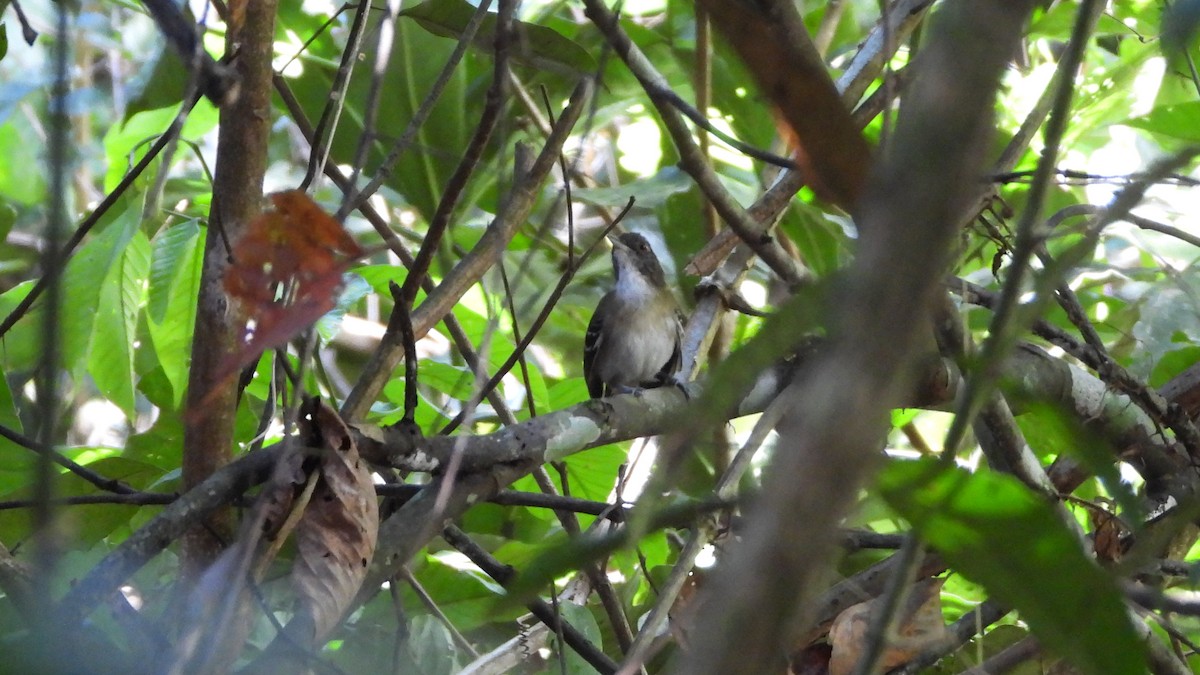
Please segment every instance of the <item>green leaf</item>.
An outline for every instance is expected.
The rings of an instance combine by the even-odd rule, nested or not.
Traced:
[[[63,279],[63,310],[61,321],[63,340],[63,364],[68,371],[77,371],[86,367],[94,332],[107,332],[111,326],[96,321],[101,302],[101,297],[108,283],[120,284],[122,261],[125,249],[139,228],[140,219],[137,207],[131,206],[95,236],[84,243],[68,263]],[[110,296],[104,299],[112,307],[117,298],[111,296],[113,290],[109,289]]]
[[[17,218],[17,210],[6,200],[0,202],[0,242],[4,242],[12,230]]]
[[[617,208],[624,207],[631,197],[635,197],[637,207],[653,209],[663,205],[671,195],[690,190],[694,184],[691,178],[676,166],[668,166],[651,176],[631,181],[617,187],[572,188],[572,199],[597,206]],[[552,185],[547,188],[557,192],[560,186]]]
[[[134,347],[138,315],[145,296],[145,285],[149,274],[151,253],[150,244],[145,234],[137,229],[103,280],[91,330],[91,343],[88,356],[88,368],[99,390],[109,399],[124,411],[129,421],[136,418],[134,387]]]
[[[164,229],[157,234],[153,242],[153,260],[150,271],[147,314],[148,331],[161,367],[172,388],[172,398],[176,409],[180,408],[187,385],[191,346],[203,259],[205,228],[201,228],[194,219]]]
[[[5,23],[0,23],[0,61],[7,55],[8,47],[7,27]]]
[[[1200,346],[1190,345],[1164,353],[1155,364],[1148,383],[1153,387],[1159,387],[1178,375],[1191,366],[1200,361]]]
[[[169,106],[163,108],[137,113],[128,118],[125,123],[111,127],[104,138],[105,156],[108,162],[108,171],[105,177],[105,191],[112,190],[127,172],[129,168],[143,156],[155,140],[168,129],[178,113],[178,106]],[[205,99],[201,99],[191,111],[181,130],[180,137],[185,140],[198,140],[216,126],[219,112]],[[153,172],[143,175],[142,180],[153,180]]]
[[[45,172],[31,168],[42,166],[42,144],[31,143],[29,139],[38,137],[41,132],[27,116],[17,114],[10,116],[0,128],[0,157],[5,158],[0,164],[0,195],[16,204],[41,208],[44,204],[46,192]],[[18,96],[22,98],[28,93],[21,84],[13,83],[0,89],[0,100]]]
[[[410,624],[408,638],[406,642],[413,666],[412,671],[431,675],[449,675],[458,671],[464,666],[457,658],[457,649],[449,630],[438,618],[428,615],[414,617]]]
[[[583,47],[547,26],[515,20],[513,29],[517,36],[511,50],[512,60],[539,69],[571,75],[584,75],[595,72],[596,61]],[[410,17],[428,31],[438,36],[459,39],[477,9],[465,0],[428,0],[423,3],[400,12],[400,16]],[[496,15],[490,11],[483,19],[472,41],[475,46],[489,51],[493,49]]]
[[[5,438],[0,438],[0,493],[4,493],[29,484],[29,472],[33,467],[34,452]],[[17,432],[23,432],[23,425],[17,413],[11,389],[6,375],[0,371],[0,425]]]
[[[1156,107],[1146,115],[1124,121],[1125,125],[1146,130],[1154,134],[1193,143],[1200,143],[1200,125],[1196,124],[1200,117],[1200,100]]]
[[[602,637],[600,627],[595,617],[587,607],[563,601],[559,606],[560,611],[567,622],[582,633],[590,642],[598,647],[602,647]],[[593,675],[598,671],[573,649],[558,643],[557,634],[552,639],[555,649],[562,649],[566,666],[565,672],[572,675]]]
[[[454,170],[476,123],[476,111],[482,106],[482,96],[471,98],[467,90],[474,77],[486,71],[468,57],[457,67],[425,123],[420,126],[410,147],[401,154],[387,183],[407,200],[407,205],[427,220],[432,217],[441,198],[444,185]],[[396,43],[378,94],[379,110],[390,112],[381,118],[368,157],[366,171],[370,176],[393,144],[382,140],[400,136],[438,78],[438,69],[428,67],[432,63],[444,63],[454,47],[453,43],[432,35],[412,22],[402,21],[396,25]],[[354,77],[350,84],[338,130],[331,148],[332,160],[344,163],[353,161],[363,130],[365,115],[364,106],[372,78]],[[306,62],[303,73],[290,81],[294,93],[311,119],[319,118],[337,66]]]
[[[494,613],[496,598],[504,596],[504,591],[498,584],[475,569],[465,568],[455,563],[452,556],[443,553],[423,556],[424,564],[414,571],[417,578],[428,593],[438,599],[438,605],[450,621],[461,630],[470,631],[490,622],[510,620],[523,613],[518,607],[512,607],[510,612]],[[417,602],[418,598],[410,589],[404,589],[405,599]]]
[[[1058,518],[1051,507],[1010,476],[987,472],[973,473],[932,460],[891,462],[878,477],[878,485],[884,499],[963,575],[984,585],[995,598],[1016,608],[1043,644],[1070,660],[1081,672],[1109,675],[1146,672],[1142,644],[1133,631],[1112,579],[1086,557],[1077,539]]]

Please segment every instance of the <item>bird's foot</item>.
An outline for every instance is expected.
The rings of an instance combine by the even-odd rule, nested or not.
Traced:
[[[665,384],[669,384],[679,390],[684,396],[686,400],[690,402],[692,399],[692,394],[690,388],[690,383],[683,377],[678,374],[671,375]]]

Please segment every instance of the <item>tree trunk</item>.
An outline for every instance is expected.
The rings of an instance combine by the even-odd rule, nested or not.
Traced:
[[[240,336],[221,281],[229,259],[226,242],[236,242],[246,225],[260,212],[271,116],[272,64],[276,0],[261,0],[246,3],[232,2],[229,8],[226,53],[235,55],[231,62],[238,75],[240,95],[221,109],[212,203],[194,333],[182,467],[183,490],[189,490],[232,459],[233,434],[236,411],[237,379],[216,380],[220,361],[233,350]],[[183,537],[184,574],[191,575],[206,567],[232,538],[232,513],[226,509]]]

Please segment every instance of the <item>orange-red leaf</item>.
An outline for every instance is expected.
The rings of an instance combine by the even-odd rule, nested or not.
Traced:
[[[233,372],[258,356],[262,351],[285,343],[334,307],[342,282],[343,273],[351,261],[362,255],[363,251],[338,222],[327,214],[302,191],[294,190],[270,195],[275,208],[263,213],[251,223],[234,248],[234,261],[225,272],[224,286],[228,294],[237,301],[239,316],[244,320],[240,348],[228,357],[222,372]]]

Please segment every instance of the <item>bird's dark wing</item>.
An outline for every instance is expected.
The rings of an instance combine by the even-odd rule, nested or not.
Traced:
[[[682,314],[677,312],[676,318],[674,347],[670,357],[660,370],[655,379],[661,384],[665,384],[670,383],[681,365],[682,355],[681,349],[683,326],[683,318]]]
[[[611,302],[611,292],[602,298],[589,322],[585,336],[583,361],[584,375],[589,394],[593,398],[601,398],[605,392],[605,386],[598,373],[594,371],[595,358],[602,346],[603,321],[601,317]]]

